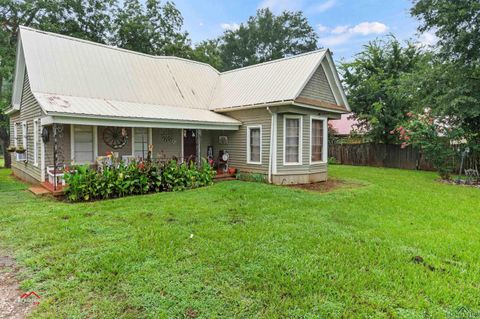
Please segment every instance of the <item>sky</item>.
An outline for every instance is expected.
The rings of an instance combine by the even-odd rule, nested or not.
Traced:
[[[244,22],[260,8],[268,7],[275,13],[279,13],[284,10],[302,10],[319,36],[319,46],[332,50],[335,60],[351,60],[355,54],[359,52],[364,44],[371,40],[391,34],[395,35],[399,40],[416,39],[423,44],[432,44],[436,41],[433,33],[417,34],[418,22],[409,15],[412,0],[253,0],[233,0],[229,1],[211,0],[176,0],[175,2],[184,17],[184,27],[189,33],[193,43],[208,39],[214,38],[222,34],[225,29],[236,29],[240,23]]]

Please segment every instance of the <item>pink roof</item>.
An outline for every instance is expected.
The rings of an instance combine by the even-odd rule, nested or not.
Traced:
[[[349,119],[353,114],[354,113],[350,113],[346,114],[342,114],[341,119],[337,120],[330,120],[329,122],[338,134],[342,135],[346,135],[350,134],[353,129],[353,126],[357,124],[357,120],[353,118]]]

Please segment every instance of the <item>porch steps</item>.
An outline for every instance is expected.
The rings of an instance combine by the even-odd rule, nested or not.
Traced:
[[[32,193],[37,196],[41,196],[45,195],[50,194],[50,191],[45,188],[42,186],[31,186],[31,187],[27,189]]]
[[[213,179],[214,182],[218,182],[227,181],[236,180],[235,174],[231,174],[225,173],[227,174],[217,174]]]

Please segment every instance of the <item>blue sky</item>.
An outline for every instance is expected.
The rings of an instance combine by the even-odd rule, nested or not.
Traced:
[[[227,28],[235,28],[242,22],[246,21],[258,8],[269,7],[276,13],[286,10],[302,10],[320,37],[319,44],[332,50],[336,60],[351,59],[353,55],[361,50],[362,45],[373,39],[392,33],[399,39],[418,38],[421,43],[432,44],[436,38],[431,34],[416,35],[417,21],[410,17],[409,12],[411,5],[411,0],[263,0],[228,1],[207,0],[175,0],[176,5],[181,11],[184,18],[184,25],[194,43],[220,35]]]

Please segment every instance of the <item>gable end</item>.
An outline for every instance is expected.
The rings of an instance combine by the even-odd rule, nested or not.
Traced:
[[[317,69],[307,83],[302,91],[299,95],[299,97],[317,100],[325,101],[333,104],[337,104],[335,98],[322,65],[319,65]]]

